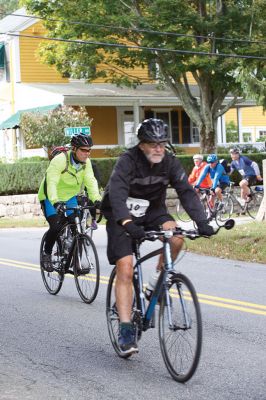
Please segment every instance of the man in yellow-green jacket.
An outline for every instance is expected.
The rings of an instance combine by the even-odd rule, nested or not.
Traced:
[[[41,203],[44,214],[49,224],[49,229],[46,236],[46,240],[44,250],[45,252],[43,260],[45,269],[50,272],[53,270],[51,260],[52,249],[61,227],[62,218],[58,212],[63,203],[69,208],[77,206],[77,197],[83,186],[87,190],[89,198],[94,204],[96,208],[100,208],[100,203],[101,197],[96,179],[94,175],[89,156],[93,143],[91,137],[87,135],[78,134],[73,136],[71,140],[72,149],[65,153],[61,153],[55,156],[51,161],[39,188],[38,197]],[[70,219],[73,218],[73,211],[68,210],[67,214]]]

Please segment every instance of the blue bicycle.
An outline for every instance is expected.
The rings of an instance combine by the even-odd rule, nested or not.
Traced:
[[[199,363],[202,344],[202,323],[200,307],[195,289],[190,280],[183,274],[177,272],[174,268],[174,263],[171,257],[170,240],[173,236],[181,236],[192,240],[200,237],[198,230],[187,230],[178,228],[174,231],[149,231],[143,240],[153,241],[159,239],[163,240],[163,246],[142,257],[140,255],[140,242],[134,242],[134,252],[136,259],[133,277],[133,299],[131,319],[136,331],[136,340],[140,340],[142,333],[155,326],[155,306],[159,303],[159,338],[161,351],[164,362],[173,379],[179,382],[186,382],[193,376]],[[119,317],[116,305],[115,292],[116,268],[115,266],[110,276],[107,292],[106,307],[106,312],[109,335],[115,351],[121,358],[127,358],[131,355],[122,353],[118,344],[119,324]],[[164,254],[164,268],[159,275],[157,283],[149,300],[145,298],[142,270],[141,264],[145,261],[162,253]],[[234,220],[229,220],[222,226],[230,230],[234,225]]]

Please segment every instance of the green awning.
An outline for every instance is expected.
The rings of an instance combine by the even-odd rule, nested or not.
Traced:
[[[4,43],[0,43],[0,69],[3,69],[5,66],[5,48]]]
[[[32,108],[18,111],[6,120],[1,123],[0,125],[0,129],[7,129],[16,128],[20,126],[20,119],[22,114],[25,113],[37,113],[37,112],[41,113],[45,113],[50,111],[58,107],[61,104],[55,104],[53,105],[45,106]]]

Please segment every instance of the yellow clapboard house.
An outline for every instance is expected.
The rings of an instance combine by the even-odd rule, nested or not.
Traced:
[[[103,156],[106,148],[119,145],[129,146],[135,143],[135,128],[143,118],[155,117],[163,119],[169,126],[172,143],[184,147],[187,153],[199,152],[199,135],[198,131],[184,110],[179,99],[172,93],[170,89],[158,90],[156,83],[150,79],[149,68],[136,68],[127,72],[142,79],[144,83],[135,89],[125,88],[119,88],[100,79],[88,84],[80,80],[72,80],[61,76],[55,68],[43,63],[38,53],[38,49],[42,40],[38,36],[46,36],[45,30],[40,20],[26,17],[25,8],[14,13],[22,16],[8,16],[0,21],[0,32],[16,32],[18,36],[0,37],[0,53],[4,58],[4,62],[0,63],[0,130],[0,157],[14,158],[17,151],[19,157],[35,154],[39,154],[37,149],[26,149],[22,134],[19,130],[19,118],[23,110],[31,110],[46,111],[55,107],[59,104],[74,106],[85,106],[89,115],[93,120],[91,129],[95,145],[93,152],[94,157]],[[253,142],[266,134],[266,118],[263,114],[261,107],[250,107],[246,104],[229,110],[218,122],[218,144],[226,143],[225,131],[227,123],[232,121],[238,126],[241,142]],[[197,85],[190,74],[187,79],[193,93],[197,94]]]

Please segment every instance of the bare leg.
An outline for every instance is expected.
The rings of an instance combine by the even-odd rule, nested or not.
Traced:
[[[248,181],[244,179],[239,183],[241,190],[241,198],[245,200],[246,201],[248,197],[249,193],[250,195],[250,190],[248,186]]]
[[[120,322],[131,322],[131,312],[133,297],[132,283],[133,273],[133,257],[130,255],[122,258],[118,260],[116,264],[117,270],[116,285],[115,289],[116,297],[116,303],[120,320]]]

